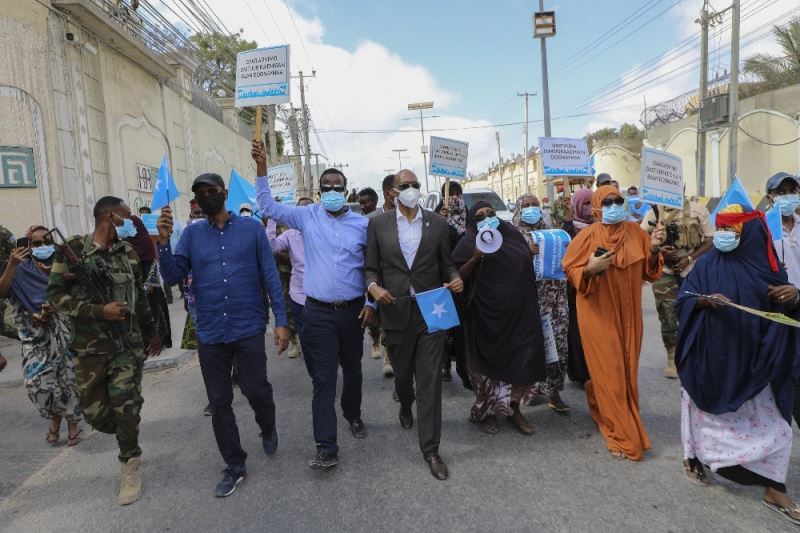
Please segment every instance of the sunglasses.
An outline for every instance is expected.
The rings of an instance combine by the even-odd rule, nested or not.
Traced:
[[[422,185],[418,182],[409,182],[407,183],[403,183],[399,185],[398,185],[397,189],[401,191],[407,190],[408,188],[412,187],[416,189],[420,189]]]
[[[475,223],[480,222],[486,219],[487,218],[491,218],[496,216],[496,215],[495,211],[490,211],[488,214],[484,215],[479,215],[475,216]]]
[[[345,186],[341,185],[321,185],[320,187],[320,191],[324,193],[334,191],[340,193],[345,192],[346,190]]]
[[[620,206],[624,204],[625,200],[621,197],[618,197],[614,199],[608,198],[604,199],[601,203],[602,207],[609,207],[613,205],[614,204]]]

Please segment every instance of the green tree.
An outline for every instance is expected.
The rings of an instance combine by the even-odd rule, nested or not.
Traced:
[[[759,79],[757,92],[773,90],[795,84],[800,83],[800,18],[796,18],[785,27],[775,26],[772,31],[782,51],[779,55],[765,54],[758,54],[746,60],[744,66],[744,72],[754,75]]]
[[[239,31],[231,35],[224,35],[217,33],[209,33],[205,32],[192,35],[190,39],[197,47],[202,62],[196,73],[196,78],[200,86],[214,97],[232,97],[235,88],[236,72],[236,57],[239,52],[256,48],[258,44],[254,41],[247,41],[241,37],[243,30]]]

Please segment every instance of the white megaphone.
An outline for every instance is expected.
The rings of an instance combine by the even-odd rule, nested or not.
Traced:
[[[487,228],[478,231],[476,238],[476,246],[483,254],[492,254],[499,250],[503,242],[503,238],[501,234],[497,229],[491,228]]]

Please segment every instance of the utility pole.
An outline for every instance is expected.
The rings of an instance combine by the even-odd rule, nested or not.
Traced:
[[[403,148],[405,149],[393,149],[392,151],[397,153],[398,161],[398,172],[403,168],[402,165],[401,159],[402,155],[402,153],[407,151],[407,149]]]
[[[300,154],[303,152],[300,142],[300,138],[297,119],[296,108],[290,107],[288,126],[290,136],[295,157],[294,166],[295,176],[303,176],[301,158]],[[307,189],[307,183],[305,179],[303,179],[298,183],[301,196],[305,196],[312,197],[313,193],[313,189]]]
[[[419,102],[408,104],[408,110],[410,111],[419,110],[420,127],[422,142],[421,151],[423,156],[425,177],[426,192],[430,192],[428,180],[428,168],[427,157],[428,147],[425,143],[424,124],[423,109],[433,109],[433,102]]]
[[[543,96],[544,118],[544,129],[545,137],[551,137],[551,125],[549,95],[549,89],[547,59],[546,40],[549,37],[555,36],[556,32],[555,21],[555,12],[544,12],[544,0],[539,0],[539,12],[534,15],[534,37],[540,37],[541,51],[542,87]],[[551,180],[547,180],[547,194],[549,198],[554,199],[553,188],[553,184]]]
[[[269,157],[270,165],[273,165],[277,163],[277,141],[275,128],[276,106],[273,104],[267,106],[268,139],[269,141]]]
[[[730,122],[729,143],[729,167],[728,184],[732,183],[733,179],[737,175],[738,135],[738,105],[739,71],[740,31],[740,0],[733,0],[732,9],[731,63],[731,72],[729,85],[730,97],[730,101],[729,118]]]
[[[500,194],[501,198],[505,203],[505,196],[504,183],[502,163],[501,155],[500,140],[500,136],[499,131],[496,131],[496,139],[498,159],[498,171],[500,179]]]
[[[524,170],[525,188],[526,194],[530,194],[530,189],[528,165],[529,139],[528,138],[529,129],[528,106],[528,97],[537,95],[536,93],[518,92],[517,96],[523,96],[525,100],[525,118],[523,130],[525,137],[524,166]]]
[[[711,21],[711,17],[708,11],[708,0],[706,0],[700,14],[700,18],[696,20],[701,26],[701,62],[700,71],[699,102],[700,108],[708,93],[708,44],[709,28]],[[706,151],[706,133],[698,111],[697,118],[697,158],[696,162],[697,184],[697,194],[701,197],[705,197],[705,173]]]
[[[303,136],[304,144],[305,161],[304,180],[307,190],[312,191],[314,187],[313,183],[313,179],[311,171],[311,153],[309,135],[309,127],[308,108],[305,101],[305,92],[304,79],[317,77],[314,69],[311,76],[304,76],[303,71],[300,71],[298,76],[293,76],[293,78],[299,78],[300,82],[300,86]]]

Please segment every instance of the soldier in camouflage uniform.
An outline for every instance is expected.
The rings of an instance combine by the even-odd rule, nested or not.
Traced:
[[[0,274],[4,270],[12,252],[16,246],[16,240],[13,234],[0,224]],[[17,340],[17,333],[13,328],[7,327],[5,318],[7,303],[5,299],[0,298],[0,335],[6,336]],[[7,361],[4,356],[0,352],[0,372],[6,367]]]
[[[665,377],[673,379],[678,378],[674,360],[677,340],[678,320],[675,304],[683,281],[689,273],[695,260],[713,247],[714,226],[710,223],[708,209],[685,198],[683,209],[674,209],[656,206],[658,216],[653,208],[646,214],[641,223],[642,228],[650,232],[654,229],[656,222],[663,221],[667,229],[667,239],[661,249],[665,259],[662,277],[651,284],[661,327],[662,338],[667,354],[667,360],[664,372]]]
[[[63,253],[58,254],[52,265],[47,299],[71,318],[73,362],[77,385],[85,418],[95,430],[116,435],[120,451],[121,479],[118,500],[121,505],[133,503],[141,495],[141,480],[139,470],[141,450],[138,444],[140,413],[142,404],[141,381],[143,364],[147,356],[160,354],[161,345],[156,326],[143,287],[143,277],[138,256],[132,246],[119,237],[130,233],[130,210],[120,198],[104,197],[94,207],[95,229],[91,235],[70,237],[66,245],[92,269],[97,270],[106,265],[113,283],[111,290],[113,302],[106,304],[92,299],[79,282],[73,266],[67,261]],[[122,326],[114,330],[114,321]],[[148,339],[148,346],[144,344],[143,337]]]

